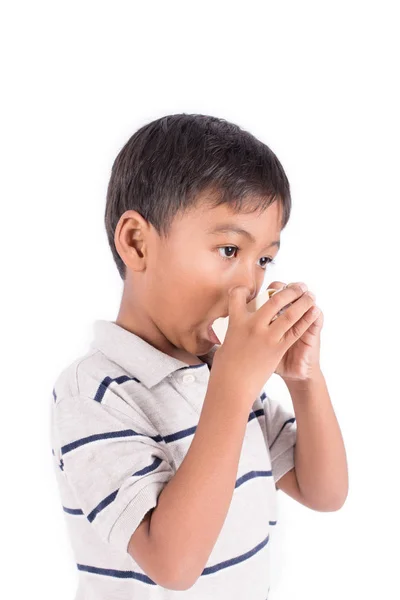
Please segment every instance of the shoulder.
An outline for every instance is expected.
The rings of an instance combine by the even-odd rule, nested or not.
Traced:
[[[156,433],[151,419],[153,402],[151,398],[152,394],[136,377],[131,376],[121,367],[115,363],[97,349],[93,349],[72,362],[59,374],[54,383],[53,390],[53,417],[56,422],[65,424],[69,427],[77,427],[79,422],[90,421],[105,425],[114,419],[128,427],[134,422],[142,429],[150,433]]]
[[[74,396],[83,396],[94,399],[100,402],[103,398],[110,386],[115,390],[117,386],[123,383],[132,381],[140,383],[136,377],[129,376],[124,369],[115,363],[106,356],[98,349],[92,349],[82,356],[76,359],[61,371],[54,381],[53,390],[54,404],[61,402],[65,398],[70,398]]]

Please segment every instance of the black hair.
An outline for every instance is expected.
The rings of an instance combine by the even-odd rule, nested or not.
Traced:
[[[234,212],[248,212],[263,211],[277,199],[282,205],[282,230],[290,218],[291,200],[289,181],[279,160],[269,147],[254,136],[237,125],[217,117],[200,114],[188,114],[184,113],[164,116],[143,126],[134,133],[120,151],[113,164],[107,191],[105,222],[108,241],[121,278],[125,280],[126,268],[115,247],[114,238],[116,226],[122,214],[128,210],[135,210],[155,228],[160,236],[167,237],[175,214],[196,207],[201,193],[210,191],[207,201],[211,208],[228,203]]]

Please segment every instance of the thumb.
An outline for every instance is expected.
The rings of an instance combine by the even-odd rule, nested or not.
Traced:
[[[244,286],[237,286],[229,291],[228,296],[229,303],[228,305],[229,317],[230,321],[239,320],[246,311],[246,303],[248,292],[247,288]]]

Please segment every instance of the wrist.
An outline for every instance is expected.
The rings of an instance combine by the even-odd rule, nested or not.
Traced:
[[[284,377],[282,378],[287,386],[292,389],[297,388],[303,389],[309,387],[325,378],[319,366],[319,368],[314,369],[310,375],[305,378],[301,379],[297,379],[289,378]]]

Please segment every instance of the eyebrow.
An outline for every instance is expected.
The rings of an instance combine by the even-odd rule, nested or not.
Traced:
[[[252,243],[256,243],[256,238],[252,234],[246,230],[231,223],[224,223],[212,229],[205,230],[209,233],[231,232],[243,235],[249,239]],[[280,245],[280,240],[276,240],[271,243],[268,247],[277,246],[279,251]]]

